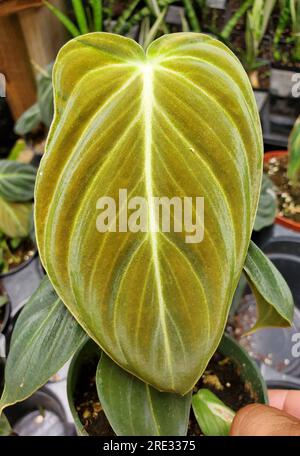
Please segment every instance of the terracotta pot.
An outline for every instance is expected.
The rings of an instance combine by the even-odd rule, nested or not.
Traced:
[[[283,216],[277,215],[275,221],[279,224],[287,228],[291,229],[295,231],[300,232],[300,223],[287,218]],[[272,158],[278,158],[283,157],[288,155],[288,151],[284,150],[279,150],[281,151],[272,151],[265,153],[264,158],[264,163],[268,163]]]

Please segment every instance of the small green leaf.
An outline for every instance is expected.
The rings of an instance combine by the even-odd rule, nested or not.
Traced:
[[[272,263],[256,245],[251,241],[249,247],[244,267],[244,271],[250,286],[255,296],[258,308],[258,320],[250,332],[266,327],[286,327],[292,325],[294,307],[293,298],[290,290],[285,280],[280,273]]]
[[[41,115],[38,103],[36,103],[33,105],[24,112],[18,119],[15,125],[14,129],[15,133],[21,136],[23,136],[37,128],[41,121]]]
[[[5,201],[4,199],[0,197],[0,230],[6,235],[11,238],[18,237],[26,237],[29,235],[31,226],[32,203],[14,203]]]
[[[228,407],[213,393],[207,389],[200,389],[192,398],[192,405],[195,416],[200,427],[203,433],[208,436],[225,436],[229,435],[230,428],[235,415],[235,412]]]
[[[263,177],[261,190],[260,195],[258,208],[253,230],[258,231],[265,227],[272,225],[275,219],[277,208],[277,199],[273,183],[264,173]]]
[[[296,122],[289,138],[289,154],[288,173],[288,177],[292,180],[296,182],[298,180],[300,171],[300,115]]]
[[[12,434],[12,430],[10,425],[5,415],[2,413],[0,417],[0,436],[8,436]]]
[[[96,376],[96,381],[99,398],[104,411],[112,427],[117,435],[126,436],[146,436],[169,435],[186,436],[191,400],[191,393],[181,396],[177,394],[160,392],[123,370],[106,355],[102,353],[100,361],[98,365]]]
[[[56,294],[48,278],[45,277],[36,291],[25,306],[17,321],[12,337],[10,349],[5,368],[5,386],[0,402],[0,413],[7,406],[23,400],[28,397],[39,388],[66,363],[87,336]]]
[[[5,295],[0,295],[0,308],[7,304],[8,302],[8,297]]]
[[[52,121],[54,112],[53,97],[52,77],[52,73],[53,63],[50,63],[45,69],[39,76],[37,81],[38,97],[38,103],[41,115],[41,119],[44,125],[49,129]]]
[[[25,150],[26,146],[26,142],[22,139],[18,139],[11,150],[7,159],[13,161],[17,160],[22,152]]]
[[[33,199],[36,171],[34,167],[30,165],[8,160],[0,160],[0,197],[10,202],[25,202]]]

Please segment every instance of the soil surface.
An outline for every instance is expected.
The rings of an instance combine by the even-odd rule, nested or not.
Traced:
[[[293,183],[287,178],[288,155],[280,157],[272,157],[269,162],[264,164],[264,170],[275,185],[278,199],[278,204],[279,210],[278,215],[283,216],[296,222],[300,223],[300,183]]]
[[[97,392],[95,376],[97,365],[99,360],[96,358],[89,363],[90,364],[84,366],[82,378],[79,379],[79,383],[76,387],[76,395],[74,399],[75,407],[78,413],[80,419],[87,433],[92,436],[116,436],[108,421],[100,404]]]
[[[35,253],[35,247],[33,243],[30,239],[25,239],[16,249],[10,248],[10,252],[4,252],[6,266],[2,265],[2,271],[0,268],[0,274],[9,272],[16,268],[30,259]]]
[[[194,394],[201,388],[206,388],[210,390],[229,407],[233,410],[236,411],[247,405],[259,401],[256,395],[251,389],[250,385],[244,382],[241,378],[238,366],[229,358],[225,357],[219,353],[215,353],[208,365],[204,373],[194,388]],[[198,436],[203,435],[192,410],[191,411],[188,430],[188,436]]]
[[[257,402],[257,398],[254,392],[250,388],[241,378],[238,367],[228,358],[226,358],[219,353],[215,353],[201,378],[194,389],[194,394],[201,388],[208,388],[213,392],[228,406],[233,410],[236,411],[248,404]],[[114,436],[115,434],[106,417],[101,406],[97,393],[95,379],[95,375],[98,359],[95,359],[82,369],[83,375],[75,389],[77,394],[74,399],[75,406],[81,421],[88,434],[94,436]],[[188,430],[188,436],[198,436],[203,435],[196,420],[192,410],[191,411]]]

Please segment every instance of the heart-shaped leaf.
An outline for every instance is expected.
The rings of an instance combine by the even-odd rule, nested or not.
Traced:
[[[31,220],[32,216],[32,203],[16,203],[8,202],[0,197],[0,230],[6,235],[12,238],[17,237],[27,237],[30,232],[32,224]]]
[[[270,327],[286,327],[291,325],[293,320],[294,306],[293,298],[290,290],[285,280],[280,273],[272,263],[256,245],[251,241],[249,247],[244,269],[245,274],[251,288],[255,296],[258,308],[258,319],[256,323],[249,333],[261,328]]]
[[[98,395],[105,414],[116,434],[122,436],[164,436],[185,436],[187,432],[191,403],[191,393],[181,396],[177,394],[160,392],[123,370],[106,355],[102,353],[98,366],[96,376],[96,380]]]
[[[189,33],[167,35],[153,42],[146,52],[133,40],[112,34],[94,33],[70,41],[62,48],[55,64],[53,76],[55,104],[55,115],[38,175],[36,190],[35,218],[38,244],[43,263],[54,286],[66,305],[88,333],[117,364],[158,389],[184,394],[193,387],[217,347],[222,335],[232,297],[242,270],[256,213],[262,170],[262,136],[256,104],[248,78],[237,58],[224,44],[206,35]],[[193,198],[193,219],[197,229],[184,222],[181,230],[163,228],[154,207],[153,197],[179,198],[181,205],[184,197]],[[146,203],[146,230],[135,224],[130,232],[126,223],[127,206],[119,199],[126,191],[131,209],[137,209],[141,200]],[[118,213],[110,218],[105,230],[98,220],[104,217],[101,197],[108,197],[112,205],[116,204]],[[204,238],[202,242],[203,213],[196,208],[196,197],[204,197]],[[171,225],[180,220],[171,210]]]
[[[0,197],[10,202],[22,202],[29,201],[33,199],[34,188],[36,175],[36,171],[34,167],[30,165],[8,160],[0,160]]]
[[[23,400],[28,397],[39,388],[64,365],[84,340],[87,336],[56,294],[48,278],[45,277],[36,291],[25,306],[16,323],[12,337],[10,349],[5,368],[5,384],[0,403],[0,413],[7,406]]]

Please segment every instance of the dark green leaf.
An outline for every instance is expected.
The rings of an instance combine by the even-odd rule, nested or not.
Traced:
[[[251,240],[244,267],[244,271],[250,286],[255,296],[258,308],[258,319],[255,325],[251,330],[251,332],[262,328],[271,326],[276,327],[285,327],[290,326],[293,320],[293,316],[294,306],[292,294],[285,280],[280,273],[272,263],[256,245]]]
[[[41,115],[41,119],[44,125],[49,129],[52,121],[54,112],[53,99],[52,76],[52,72],[53,62],[47,66],[43,72],[39,75],[37,83],[38,91],[38,103]]]
[[[98,365],[96,377],[97,388],[100,401],[104,411],[110,423],[116,434],[121,436],[132,435],[140,436],[171,435],[183,436],[186,435],[191,403],[191,392],[183,396],[171,393],[164,393],[160,392],[123,370],[106,355],[102,353],[100,361]]]
[[[277,207],[277,199],[273,184],[271,180],[265,175],[263,177],[261,191],[260,195],[258,208],[253,230],[258,231],[265,227],[272,225],[274,221],[276,215]]]
[[[15,133],[21,136],[25,135],[30,132],[37,128],[41,121],[41,115],[38,103],[35,103],[22,114],[17,121],[14,128]]]
[[[45,277],[36,291],[25,306],[17,321],[12,337],[11,345],[5,368],[5,384],[0,403],[0,412],[7,406],[23,400],[28,397],[39,388],[66,363],[87,336],[56,294],[48,278]]]
[[[0,197],[1,197],[10,202],[22,202],[29,201],[33,199],[36,171],[34,167],[30,165],[8,160],[0,160]]]

